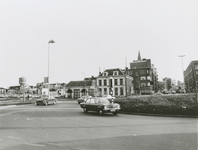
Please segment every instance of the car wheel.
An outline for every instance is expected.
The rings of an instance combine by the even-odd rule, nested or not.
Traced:
[[[87,113],[88,111],[88,109],[87,108],[83,108],[84,113]]]
[[[53,105],[57,104],[55,103],[57,102],[53,101]]]
[[[103,115],[104,113],[105,112],[101,109],[98,109],[97,113],[100,115]]]
[[[35,103],[35,105],[38,105],[38,103]]]
[[[119,113],[117,112],[113,112],[113,115],[117,115]]]
[[[77,103],[80,104],[80,102]]]

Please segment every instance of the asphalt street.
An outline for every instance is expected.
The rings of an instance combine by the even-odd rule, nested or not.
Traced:
[[[197,150],[198,144],[198,118],[167,117],[157,116],[148,116],[125,114],[119,114],[115,116],[111,114],[105,114],[101,116],[94,112],[84,113],[76,101],[69,101],[65,102],[59,102],[55,105],[41,106],[36,106],[32,104],[25,105],[0,107],[0,150],[76,150]]]

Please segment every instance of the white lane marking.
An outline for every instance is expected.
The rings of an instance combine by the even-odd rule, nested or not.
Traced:
[[[45,143],[48,144],[58,146],[62,146],[64,145],[53,143]]]
[[[9,138],[18,139],[18,140],[22,138],[20,138],[11,136],[8,136]]]
[[[25,145],[36,146],[44,147],[46,145],[35,144],[29,143],[25,143]]]
[[[0,106],[0,109],[4,109],[9,108],[16,107],[16,105],[9,105],[7,106]]]
[[[20,111],[22,110],[18,111],[15,111],[7,113],[1,114],[0,113],[0,117],[5,115],[9,115],[14,113],[26,111],[27,110]]]

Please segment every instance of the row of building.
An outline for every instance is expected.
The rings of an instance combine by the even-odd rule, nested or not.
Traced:
[[[84,95],[99,96],[111,95],[116,96],[129,96],[137,94],[145,95],[147,94],[151,94],[159,90],[168,89],[168,90],[176,88],[176,80],[169,78],[164,78],[163,81],[158,81],[158,74],[156,69],[152,63],[150,59],[141,59],[140,51],[138,53],[138,59],[130,63],[130,68],[125,67],[124,69],[117,68],[111,69],[107,69],[95,76],[78,81],[71,81],[67,84],[63,83],[50,84],[50,95],[57,96],[64,96],[68,98],[78,98]],[[185,87],[190,91],[194,91],[196,86],[195,81],[197,81],[198,69],[197,61],[193,61],[188,67],[184,73],[185,81]],[[48,94],[48,83],[42,82],[34,86],[25,87],[27,93],[38,94]],[[10,94],[13,93],[17,94],[19,93],[23,93],[24,88],[21,86],[13,86],[8,89],[6,93]],[[3,93],[2,88],[0,88],[0,93]],[[182,88],[182,83],[180,82],[178,83]]]
[[[150,94],[156,92],[157,90],[158,77],[156,69],[152,63],[150,59],[141,59],[140,51],[138,54],[138,59],[130,63],[130,68],[125,67],[124,69],[117,68],[111,69],[107,69],[100,73],[95,77],[93,76],[80,81],[71,81],[67,84],[61,83],[63,84],[50,84],[50,95],[63,95],[69,98],[78,98],[84,95],[99,96],[109,95],[110,94],[114,96],[130,96],[134,94]],[[48,89],[48,84],[43,82],[36,85],[37,86],[25,87],[27,93],[45,94],[47,93],[46,89]],[[17,94],[19,93],[23,93],[23,86],[13,86],[8,89],[7,92],[9,94],[13,93]]]

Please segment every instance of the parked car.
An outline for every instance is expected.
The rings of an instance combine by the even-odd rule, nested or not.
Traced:
[[[167,90],[168,89],[164,89],[163,92],[163,94],[171,94],[171,91]]]
[[[163,94],[159,91],[151,95],[156,96],[163,96],[165,94]]]
[[[45,105],[48,106],[46,105],[51,104],[55,105],[57,101],[54,97],[50,96],[49,97],[47,96],[42,96],[41,98],[36,100],[35,103],[35,105]]]
[[[173,94],[176,94],[176,91],[175,90],[171,90],[172,95]]]
[[[78,104],[82,103],[83,102],[89,98],[91,98],[91,96],[85,96],[87,95],[83,96],[77,99]]]
[[[180,89],[180,93],[186,93],[186,90],[184,89]]]
[[[116,103],[111,102],[106,98],[108,97],[92,97],[94,98],[89,98],[84,102],[81,103],[80,106],[86,114],[89,111],[95,111],[99,114],[101,115],[105,113],[112,113],[113,115],[117,115],[119,110],[120,110],[120,105]]]

